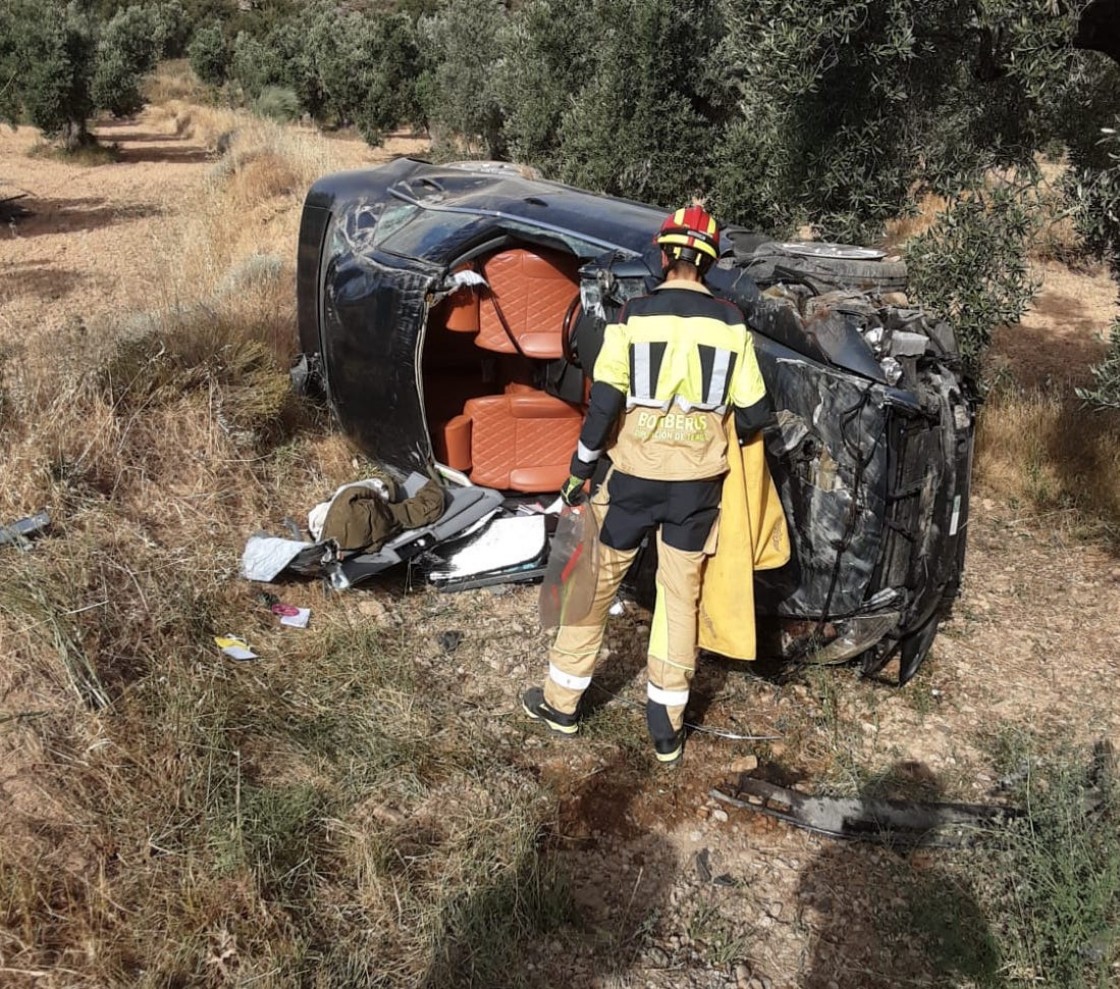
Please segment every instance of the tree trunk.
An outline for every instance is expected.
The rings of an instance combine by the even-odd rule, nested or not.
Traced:
[[[86,127],[85,120],[76,121],[72,120],[67,123],[64,133],[65,151],[72,153],[89,144],[91,139]]]

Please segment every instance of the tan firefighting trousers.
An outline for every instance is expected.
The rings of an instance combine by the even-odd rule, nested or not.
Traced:
[[[651,628],[648,661],[648,698],[656,704],[664,705],[674,732],[681,729],[697,656],[697,615],[703,567],[708,551],[686,552],[665,544],[659,532],[657,538],[658,561],[656,602]],[[549,654],[549,673],[544,686],[545,702],[562,713],[574,713],[582,694],[590,684],[596,668],[610,605],[638,549],[619,550],[600,543],[596,588],[591,610],[580,623],[561,627]]]

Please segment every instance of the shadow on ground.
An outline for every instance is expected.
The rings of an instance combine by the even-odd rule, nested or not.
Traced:
[[[27,261],[0,266],[0,280],[4,287],[0,289],[0,301],[10,295],[31,295],[41,300],[58,300],[68,295],[83,281],[83,276],[75,272],[60,268],[44,261]]]
[[[668,960],[657,955],[651,938],[661,916],[668,907],[669,891],[677,870],[676,852],[637,806],[659,770],[642,748],[620,746],[597,769],[574,781],[560,794],[555,839],[557,859],[567,878],[573,905],[572,925],[551,952],[549,978],[541,978],[534,985],[589,984],[598,977],[624,978],[650,966],[659,967]]]
[[[127,146],[119,149],[119,162],[128,164],[139,163],[190,164],[200,164],[213,161],[215,157],[207,150],[196,146],[178,147],[171,145],[175,138],[164,138],[164,146],[153,145],[148,147],[138,148],[132,147],[133,140],[130,136]]]
[[[968,875],[952,861],[953,851],[929,848],[892,848],[889,844],[831,841],[803,872],[798,891],[802,922],[812,933],[809,959],[798,984],[803,989],[892,989],[909,984],[949,989],[965,985],[986,989],[1002,989],[1008,984],[1000,971],[1001,954]],[[934,774],[921,763],[900,763],[868,785],[862,793],[868,798],[900,797],[937,801],[942,790]]]
[[[12,233],[20,238],[97,230],[115,224],[158,215],[164,211],[154,204],[112,204],[102,197],[62,198],[38,197],[33,195],[21,200],[21,205],[31,214],[15,222]]]

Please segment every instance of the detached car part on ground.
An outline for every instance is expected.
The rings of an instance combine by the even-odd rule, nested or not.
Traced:
[[[380,168],[325,177],[312,187],[304,205],[299,244],[298,307],[301,350],[292,378],[299,389],[324,393],[338,422],[357,446],[395,476],[442,474],[446,480],[504,492],[504,514],[523,501],[559,491],[581,424],[589,376],[606,326],[629,298],[645,293],[660,281],[659,256],[652,242],[664,211],[525,176],[513,166],[485,162],[440,166],[405,158]],[[743,309],[778,419],[767,435],[767,457],[790,524],[793,558],[785,568],[756,575],[760,656],[793,656],[831,664],[859,657],[869,675],[900,655],[900,683],[910,679],[930,647],[939,619],[958,591],[963,564],[973,441],[974,396],[961,364],[952,327],[910,306],[905,296],[905,266],[862,248],[771,242],[733,227],[723,232],[724,254],[707,279],[710,289]],[[639,589],[651,587],[652,550],[640,557],[630,581]],[[415,552],[434,550],[430,537]]]

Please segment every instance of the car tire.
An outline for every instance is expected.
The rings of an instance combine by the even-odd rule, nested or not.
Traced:
[[[877,288],[894,291],[906,290],[907,282],[907,265],[903,262],[846,260],[848,259],[821,259],[815,262],[825,268],[848,286],[863,288]]]
[[[907,267],[904,262],[844,259],[819,257],[807,258],[782,251],[778,243],[769,242],[762,245],[750,256],[747,271],[756,282],[769,283],[789,277],[789,272],[807,279],[810,284],[826,281],[842,287],[862,290],[875,289],[882,291],[905,291],[908,283]]]

